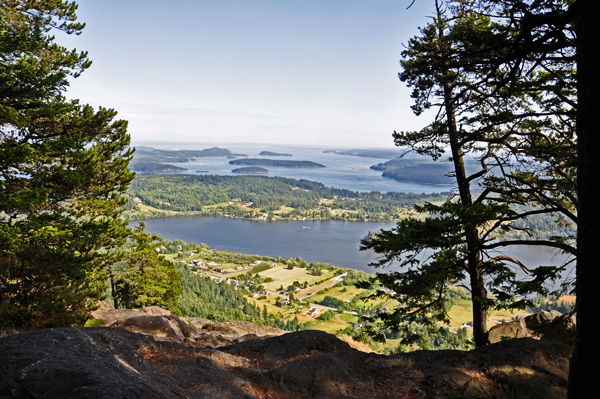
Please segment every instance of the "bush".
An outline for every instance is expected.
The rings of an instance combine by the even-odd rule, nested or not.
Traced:
[[[336,312],[335,312],[332,310],[327,310],[327,311],[320,315],[319,318],[319,319],[324,321],[328,321],[336,317]]]

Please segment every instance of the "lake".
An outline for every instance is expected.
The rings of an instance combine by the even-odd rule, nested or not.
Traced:
[[[286,258],[298,256],[307,261],[327,262],[340,267],[351,268],[371,272],[378,270],[367,265],[377,257],[372,251],[359,251],[360,240],[371,231],[394,228],[395,223],[371,222],[354,222],[333,220],[317,221],[278,221],[274,222],[214,217],[189,216],[145,220],[147,232],[156,233],[170,240],[180,239],[186,242],[204,243],[215,249],[250,254],[255,254]],[[533,246],[523,246],[518,248],[504,251],[507,255],[518,257],[527,267],[535,267],[541,265],[560,265],[567,257],[555,250],[549,251],[543,247]]]

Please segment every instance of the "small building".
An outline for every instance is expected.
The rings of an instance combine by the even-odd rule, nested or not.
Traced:
[[[223,269],[219,268],[215,268],[214,271],[218,273],[225,273],[227,272]]]

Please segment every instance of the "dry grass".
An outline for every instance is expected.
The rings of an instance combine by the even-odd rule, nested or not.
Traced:
[[[486,391],[489,398],[508,399],[508,397],[506,393],[497,382],[494,381],[489,378],[481,371],[470,368],[458,368],[457,370],[469,376],[469,377]]]
[[[168,349],[161,347],[160,349],[154,348],[143,351],[137,351],[146,359],[152,361],[159,372],[166,370],[173,376],[177,371],[177,367],[170,362],[175,359],[179,359],[187,362],[194,361],[199,357],[199,355],[185,350]]]
[[[351,347],[355,349],[363,352],[370,353],[375,352],[369,345],[364,343],[353,340],[352,336],[346,335],[341,335],[337,338],[344,342],[348,343]]]
[[[569,359],[564,359],[564,358],[549,360],[545,358],[539,354],[537,354],[532,361],[531,366],[540,368],[554,375],[567,381],[569,373]]]
[[[0,330],[0,338],[5,338],[15,334],[18,334],[18,331],[16,330]]]

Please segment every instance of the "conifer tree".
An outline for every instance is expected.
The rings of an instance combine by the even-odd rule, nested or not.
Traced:
[[[108,269],[115,308],[121,307],[130,309],[148,306],[159,306],[172,311],[174,313],[178,313],[178,298],[181,292],[181,279],[173,263],[160,254],[163,242],[161,237],[155,234],[147,234],[144,223],[140,222],[138,226],[134,228],[130,236],[131,245],[123,253],[123,261],[118,265],[110,265]]]
[[[0,325],[5,326],[21,326],[35,323],[48,326],[80,325],[86,320],[105,290],[106,279],[103,264],[113,249],[123,244],[129,230],[120,216],[125,201],[123,195],[133,177],[127,166],[132,154],[126,121],[115,120],[116,111],[103,108],[96,110],[75,100],[67,101],[64,96],[69,77],[76,78],[91,65],[86,53],[67,49],[57,44],[53,34],[80,34],[85,25],[77,22],[75,3],[63,0],[44,1],[2,0],[0,11]]]
[[[571,253],[576,251],[564,237],[544,241],[524,239],[499,241],[507,233],[522,230],[516,223],[532,215],[560,212],[573,216],[573,161],[570,169],[554,161],[551,172],[546,171],[551,149],[556,153],[573,153],[574,140],[556,145],[555,137],[572,137],[572,122],[551,131],[547,113],[556,103],[546,102],[544,83],[548,84],[549,76],[540,74],[518,84],[518,90],[503,88],[498,82],[502,77],[497,64],[506,63],[517,29],[503,21],[495,21],[471,1],[450,2],[447,10],[441,1],[436,1],[436,12],[432,22],[422,29],[420,36],[412,39],[403,54],[401,79],[413,88],[414,110],[417,115],[432,107],[439,109],[435,120],[420,132],[395,132],[395,143],[441,160],[445,151],[449,151],[457,186],[455,197],[441,205],[428,204],[415,209],[430,214],[426,219],[404,219],[392,231],[384,231],[363,242],[362,249],[372,249],[382,256],[372,265],[381,267],[399,260],[401,269],[385,274],[380,272],[375,281],[394,291],[401,306],[392,312],[378,316],[387,326],[408,331],[410,322],[421,322],[435,329],[437,323],[449,321],[445,306],[448,285],[463,283],[472,295],[474,340],[477,347],[489,343],[487,334],[488,311],[493,308],[522,308],[527,304],[521,296],[534,292],[547,293],[544,283],[558,279],[564,267],[543,266],[532,270],[515,258],[493,251],[499,246],[533,244],[550,246]],[[480,168],[468,174],[465,165],[468,156],[476,158]],[[572,179],[565,184],[552,173],[569,173]],[[515,268],[527,277],[520,279]],[[560,113],[553,108],[555,118]],[[569,189],[554,190],[557,186]],[[572,86],[565,91],[573,93]]]

